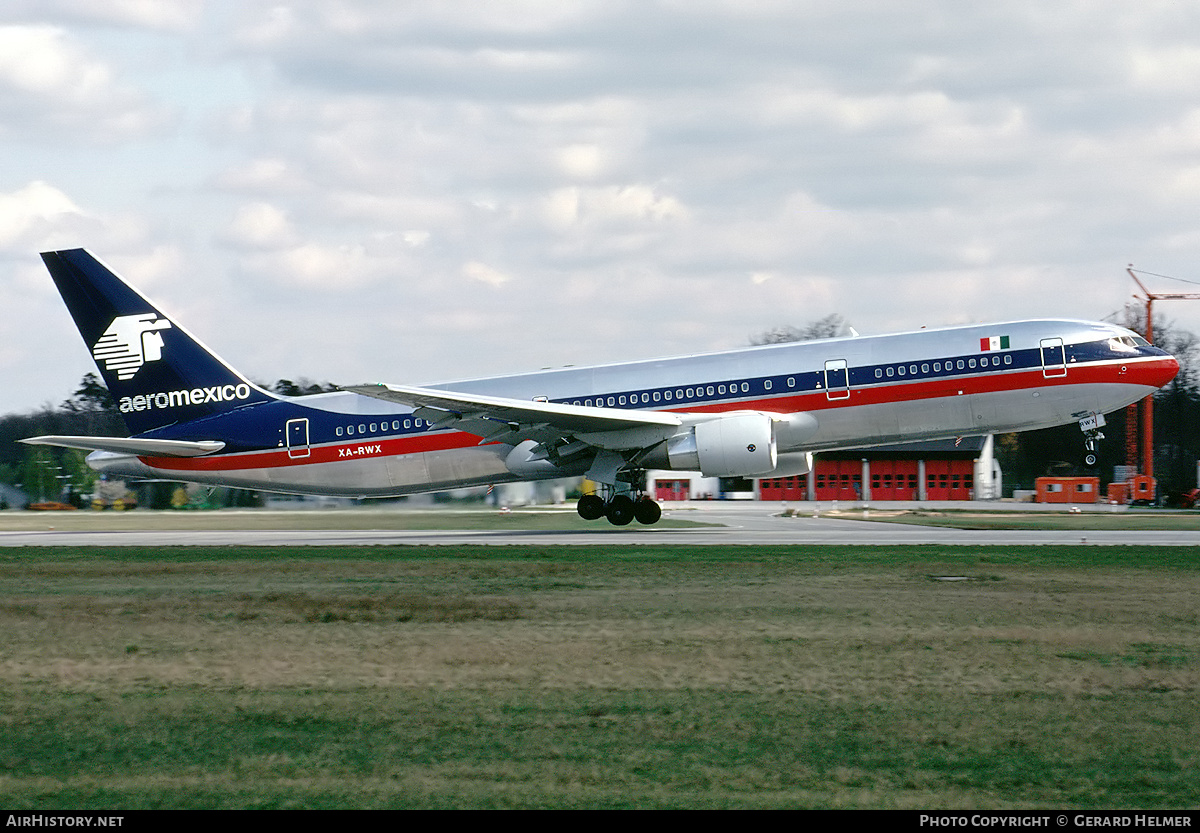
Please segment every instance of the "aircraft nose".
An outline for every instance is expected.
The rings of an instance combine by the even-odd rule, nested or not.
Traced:
[[[1161,383],[1164,385],[1170,382],[1177,374],[1180,368],[1178,360],[1173,356],[1168,355],[1168,359],[1167,378]]]
[[[1159,360],[1152,363],[1147,367],[1146,382],[1159,389],[1166,385],[1174,379],[1180,368],[1178,360],[1173,356],[1164,352]]]

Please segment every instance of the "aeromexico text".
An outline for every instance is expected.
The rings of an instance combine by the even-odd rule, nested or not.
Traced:
[[[248,399],[251,394],[251,388],[247,383],[229,385],[164,392],[120,398],[118,406],[121,413],[171,408],[192,405],[198,405],[210,402],[223,402]]]

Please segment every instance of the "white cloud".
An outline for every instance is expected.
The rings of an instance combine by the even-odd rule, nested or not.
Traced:
[[[68,216],[82,214],[77,205],[62,191],[42,181],[35,181],[14,192],[6,194],[0,193],[0,247],[13,248],[20,242],[28,244]]]
[[[568,176],[575,179],[592,179],[599,175],[604,169],[605,161],[603,150],[595,144],[586,144],[580,143],[561,148],[556,155],[559,168]]]
[[[143,96],[129,86],[117,82],[110,64],[92,56],[62,28],[44,25],[0,26],[0,136],[22,140],[50,132],[76,143],[107,141],[143,135],[164,123],[167,115],[146,104]]]
[[[586,187],[574,186],[555,190],[545,198],[544,209],[547,222],[553,227],[563,229],[578,225],[606,225],[618,223],[654,223],[685,218],[688,213],[682,202],[673,196],[662,194],[654,187],[642,184],[620,186]]]
[[[1147,94],[1159,96],[1166,94],[1181,92],[1195,93],[1200,86],[1200,47],[1177,45],[1165,48],[1137,49],[1130,54],[1129,59],[1134,84]]]
[[[376,283],[388,270],[388,263],[369,252],[366,246],[361,244],[329,245],[314,243],[303,243],[290,248],[269,253],[247,255],[243,260],[246,269],[254,274],[261,275],[278,286],[301,289],[315,293],[358,292]]]
[[[264,158],[255,158],[221,172],[216,179],[217,186],[230,191],[269,194],[295,193],[307,189],[307,184],[286,159],[275,156]]]
[[[91,58],[69,40],[63,30],[47,26],[2,26],[0,30],[0,83],[19,94],[33,96],[51,96],[75,102],[84,102],[95,97],[107,95],[112,86],[112,72],[106,64]]]
[[[463,265],[462,272],[469,279],[498,288],[511,281],[511,277],[483,263],[476,261],[471,261]]]
[[[196,25],[205,6],[205,0],[106,0],[100,3],[89,0],[6,0],[5,14],[12,20],[33,17],[65,23],[81,22],[140,27],[152,30],[181,31]]]
[[[236,246],[253,249],[279,249],[295,245],[298,241],[297,235],[284,211],[273,205],[265,202],[254,202],[240,207],[227,232],[227,238]]]
[[[194,276],[194,271],[184,253],[178,246],[169,244],[159,244],[123,257],[121,271],[123,275],[140,288],[157,287],[167,284],[174,284],[186,278]]]

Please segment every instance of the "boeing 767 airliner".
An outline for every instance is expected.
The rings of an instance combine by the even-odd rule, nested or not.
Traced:
[[[866,337],[837,338],[636,362],[550,370],[420,387],[372,383],[304,397],[280,397],[252,383],[86,251],[75,249],[41,254],[125,421],[130,437],[42,436],[23,441],[91,450],[87,463],[102,472],[292,493],[369,497],[395,496],[474,485],[584,475],[601,489],[579,500],[578,511],[586,520],[605,516],[612,524],[655,523],[662,511],[644,492],[646,469],[699,471],[708,476],[775,477],[805,474],[816,451],[987,433],[1020,431],[1078,422],[1092,444],[1102,415],[1137,401],[1170,381],[1179,369],[1175,359],[1129,330],[1108,324],[1069,320],[1028,320]]]

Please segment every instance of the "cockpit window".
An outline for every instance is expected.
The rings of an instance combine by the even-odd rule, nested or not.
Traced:
[[[1119,336],[1109,339],[1108,344],[1111,350],[1125,352],[1132,352],[1141,347],[1146,347],[1150,346],[1146,339],[1137,335],[1130,335],[1126,336]]]

